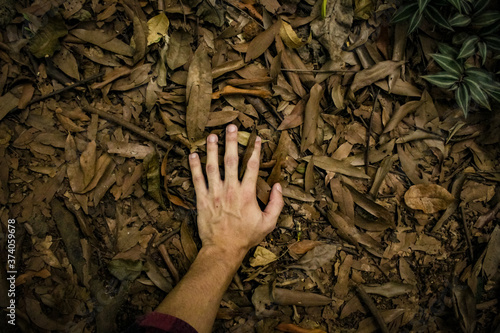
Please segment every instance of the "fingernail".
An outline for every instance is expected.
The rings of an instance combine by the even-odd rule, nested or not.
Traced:
[[[232,124],[230,124],[229,126],[228,124],[227,131],[231,133],[236,131],[237,129],[236,125]]]
[[[280,183],[277,183],[275,189],[276,187],[276,191],[277,189],[281,194],[282,192],[282,187]]]
[[[256,143],[260,143],[261,141],[261,139],[258,135],[255,140]]]
[[[217,136],[214,134],[212,134],[208,136],[208,142],[209,142],[213,143],[217,141]]]
[[[189,155],[190,160],[191,159],[195,159],[197,157],[197,153],[193,153]]]

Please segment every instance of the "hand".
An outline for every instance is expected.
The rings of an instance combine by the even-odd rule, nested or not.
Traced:
[[[238,179],[238,154],[237,127],[232,124],[226,127],[226,149],[224,159],[225,179],[221,180],[218,163],[218,135],[212,134],[207,137],[207,157],[206,170],[208,181],[208,189],[202,171],[199,156],[195,153],[190,155],[189,159],[197,200],[199,234],[202,241],[202,248],[214,248],[234,256],[239,255],[242,259],[249,249],[261,242],[264,237],[275,228],[277,220],[284,205],[280,183],[276,183],[272,189],[269,202],[265,210],[261,211],[256,199],[256,189],[260,162],[261,138],[256,138],[254,150],[247,164],[246,170],[241,183]]]

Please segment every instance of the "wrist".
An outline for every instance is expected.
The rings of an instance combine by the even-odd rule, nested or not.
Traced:
[[[231,269],[237,270],[241,264],[245,256],[248,251],[244,249],[232,249],[215,245],[203,245],[198,254],[210,262],[217,262],[221,263]]]

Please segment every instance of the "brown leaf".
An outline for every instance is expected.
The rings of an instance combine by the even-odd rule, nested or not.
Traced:
[[[288,185],[283,187],[283,196],[301,201],[308,202],[314,202],[315,198],[310,194],[305,192],[300,187],[293,185]]]
[[[305,102],[302,98],[295,106],[290,114],[284,118],[284,119],[280,125],[277,130],[281,131],[299,126],[303,123],[304,119]]]
[[[69,32],[73,35],[84,41],[98,46],[104,49],[118,54],[127,56],[131,57],[134,55],[134,51],[131,46],[116,38],[106,33],[99,30],[74,29]]]
[[[283,332],[296,333],[325,333],[327,332],[320,329],[309,329],[303,328],[293,324],[288,323],[282,323],[278,325],[274,328],[276,329]]]
[[[323,244],[316,246],[311,250],[306,253],[297,263],[289,266],[291,268],[298,268],[306,270],[315,270],[324,266],[330,263],[335,257],[337,250],[337,246],[330,244]]]
[[[133,46],[134,45],[133,64],[136,64],[139,60],[143,59],[146,53],[147,44],[148,26],[147,22],[146,17],[138,1],[139,0],[122,0],[123,5],[126,13],[129,18],[133,22],[134,32],[131,41]]]
[[[304,119],[304,123],[302,133],[301,152],[304,152],[314,144],[316,138],[317,132],[318,120],[320,112],[320,102],[323,96],[323,88],[321,84],[316,83],[311,89],[309,98],[307,103],[305,107]]]
[[[310,240],[301,240],[303,241],[296,242],[288,246],[289,251],[295,254],[304,254],[311,250],[317,246],[323,244],[323,242]]]
[[[249,62],[252,60],[257,58],[265,52],[271,45],[274,40],[276,35],[278,34],[280,30],[281,20],[278,20],[266,30],[261,33],[254,38],[250,43],[248,50],[245,57],[245,62]]]
[[[187,219],[182,222],[180,231],[181,233],[181,239],[182,247],[186,256],[192,264],[198,254],[198,250],[193,238],[193,231],[189,225]]]
[[[378,285],[364,285],[363,288],[367,293],[371,294],[375,294],[390,298],[399,296],[407,294],[415,290],[415,287],[412,285],[395,282],[389,282],[384,284]]]
[[[309,162],[306,168],[304,176],[304,189],[306,193],[310,193],[310,192],[314,187],[315,184],[314,179],[314,157],[312,157]]]
[[[500,264],[500,227],[497,225],[491,234],[488,244],[482,267],[483,270],[488,278],[491,279],[497,272],[499,268]]]
[[[370,179],[370,177],[364,173],[361,169],[350,165],[347,161],[339,161],[334,159],[327,156],[314,156],[314,162],[315,166],[328,171],[337,172],[345,175],[359,178]],[[307,156],[302,159],[309,162],[312,156]]]
[[[271,299],[273,303],[280,305],[284,305],[311,306],[322,306],[330,304],[333,300],[329,297],[318,294],[307,292],[277,288],[273,288],[271,295]]]
[[[20,98],[18,103],[18,107],[19,109],[23,109],[28,105],[32,98],[34,93],[35,89],[32,83],[27,83],[23,85],[22,94]]]
[[[362,88],[372,84],[386,77],[397,70],[403,65],[405,61],[396,61],[387,60],[378,63],[367,69],[363,70],[359,72],[355,75],[354,80],[351,86],[351,90],[354,92]]]
[[[192,55],[192,50],[190,44],[192,41],[192,35],[182,30],[177,30],[172,33],[169,42],[169,46],[166,52],[166,57],[167,63],[169,68],[173,70],[187,63]]]
[[[0,120],[2,120],[8,113],[11,110],[18,106],[19,100],[15,95],[10,92],[7,92],[6,94],[0,97]]]
[[[394,113],[384,129],[383,133],[386,133],[394,129],[399,122],[409,114],[416,111],[422,104],[422,101],[411,101],[399,107]]]
[[[429,214],[435,213],[441,210],[445,210],[455,199],[447,190],[440,186],[435,184],[418,184],[410,187],[404,196],[405,202],[410,208],[424,211],[424,213]]]
[[[194,142],[204,137],[204,131],[208,118],[210,110],[212,94],[212,76],[210,59],[204,46],[200,45],[196,51],[193,60],[189,66],[186,93],[187,108],[186,115],[186,124],[188,137],[190,141]]]
[[[80,157],[80,164],[83,174],[83,180],[86,187],[90,182],[94,176],[96,164],[97,154],[96,150],[97,146],[95,141],[91,141],[87,146],[85,150]]]

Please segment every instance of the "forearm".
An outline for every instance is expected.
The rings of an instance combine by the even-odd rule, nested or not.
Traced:
[[[155,311],[168,314],[186,321],[200,333],[211,332],[215,317],[219,308],[222,297],[232,280],[237,270],[240,265],[245,253],[223,253],[221,250],[213,248],[202,248],[187,273],[174,289],[169,293]]]

